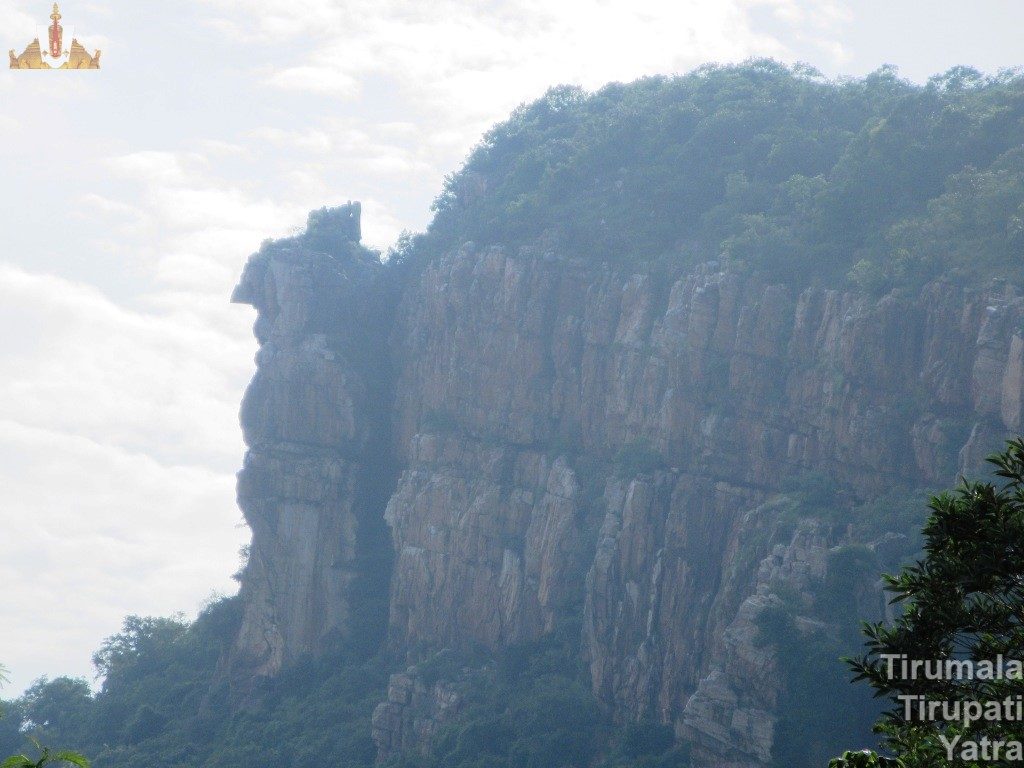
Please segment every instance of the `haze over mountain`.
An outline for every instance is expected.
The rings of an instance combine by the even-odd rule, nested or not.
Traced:
[[[231,300],[256,308],[257,368],[240,408],[246,451],[237,496],[253,535],[236,596],[214,601],[196,621],[130,617],[94,656],[103,690],[67,677],[35,685],[0,719],[0,755],[31,735],[86,750],[102,767],[243,768],[256,765],[434,768],[653,768],[811,768],[848,746],[870,746],[878,703],[852,685],[837,658],[860,645],[859,620],[890,616],[879,577],[918,555],[927,492],[983,471],[982,457],[1024,426],[1024,78],[957,67],[916,86],[889,69],[838,83],[809,68],[765,59],[599,88],[557,87],[498,123],[441,188],[426,232],[401,238],[385,260],[362,244],[360,203],[313,210],[299,234],[264,242],[243,268]]]
[[[7,625],[37,620],[4,644],[16,691],[42,673],[90,674],[89,654],[126,614],[193,611],[211,590],[231,591],[236,549],[249,537],[234,506],[233,476],[241,449],[236,404],[252,371],[251,314],[225,303],[245,257],[261,240],[302,226],[307,210],[357,197],[364,202],[366,242],[385,247],[403,229],[422,230],[444,175],[456,167],[487,127],[558,82],[579,83],[589,88],[648,74],[686,71],[708,60],[735,61],[762,55],[813,62],[828,75],[863,75],[890,61],[915,82],[965,61],[991,72],[1016,63],[1023,10],[998,0],[979,2],[761,2],[375,3],[192,0],[174,3],[70,2],[63,7],[68,24],[104,54],[104,70],[86,79],[0,73],[0,150],[8,186],[0,216],[0,309],[2,313],[0,519],[8,536],[22,544],[0,569],[9,591],[0,613]],[[0,25],[9,49],[22,46],[47,19],[50,3],[1,0]],[[76,606],[71,619],[46,608],[57,603]]]

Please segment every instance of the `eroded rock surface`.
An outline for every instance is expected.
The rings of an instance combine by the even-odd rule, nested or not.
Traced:
[[[795,595],[820,576],[829,550],[850,543],[846,532],[804,527],[780,541],[767,511],[787,479],[815,472],[834,478],[850,498],[866,500],[892,487],[920,488],[948,484],[1022,424],[1024,303],[1001,287],[975,292],[944,282],[879,298],[814,288],[795,293],[762,277],[729,273],[710,263],[678,275],[629,272],[529,249],[478,248],[469,243],[416,271],[395,271],[394,321],[372,329],[359,325],[368,286],[384,268],[354,247],[346,259],[274,245],[252,259],[235,298],[258,307],[259,367],[242,412],[250,453],[239,481],[239,497],[255,536],[244,584],[246,615],[237,650],[267,674],[301,653],[315,652],[324,633],[347,630],[357,542],[354,533],[371,438],[387,441],[396,478],[385,511],[395,559],[390,584],[388,643],[409,655],[445,648],[499,647],[538,637],[582,610],[581,652],[587,657],[595,693],[620,722],[653,716],[693,742],[703,766],[765,766],[771,753],[780,685],[771,649],[755,643],[757,615],[776,601],[780,583]],[[399,674],[374,722],[381,753],[420,747],[435,729],[447,695]],[[352,350],[372,336],[370,359],[387,360],[386,376]]]
[[[244,618],[232,661],[251,675],[273,675],[286,663],[305,653],[316,653],[331,633],[347,634],[352,622],[349,591],[356,574],[358,519],[366,504],[367,464],[378,460],[380,365],[367,358],[367,348],[385,333],[370,327],[368,299],[380,267],[378,259],[358,246],[358,208],[354,226],[346,214],[323,231],[313,213],[306,237],[268,244],[250,260],[232,299],[256,307],[257,368],[240,411],[244,437],[249,448],[238,481],[238,502],[254,534],[243,580]]]

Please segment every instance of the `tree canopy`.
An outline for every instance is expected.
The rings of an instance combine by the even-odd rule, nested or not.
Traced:
[[[1024,79],[1014,73],[989,76],[959,66],[919,87],[901,79],[893,68],[883,68],[862,79],[829,80],[809,67],[759,60],[739,65],[707,65],[683,76],[646,78],[629,84],[613,83],[592,93],[568,85],[555,88],[488,132],[460,171],[449,176],[435,204],[436,216],[427,235],[403,244],[397,255],[425,258],[466,241],[514,246],[536,244],[578,257],[627,264],[656,260],[678,265],[720,259],[736,268],[768,270],[786,280],[841,285],[847,277],[870,290],[913,284],[954,268],[979,277],[1004,276],[1020,279],[1024,244],[1024,190],[1021,146],[1024,142]]]

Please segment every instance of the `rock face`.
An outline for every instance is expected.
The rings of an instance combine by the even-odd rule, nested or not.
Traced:
[[[381,417],[379,404],[380,365],[366,363],[366,346],[382,342],[383,329],[368,328],[367,302],[380,265],[376,257],[358,247],[358,203],[325,216],[323,211],[312,214],[306,238],[269,244],[250,260],[231,300],[252,305],[259,311],[255,331],[259,344],[257,370],[243,402],[241,420],[248,451],[238,479],[238,501],[254,535],[241,589],[246,610],[232,661],[254,675],[271,675],[300,654],[317,651],[330,633],[347,633],[352,626],[350,591],[356,572],[359,519],[367,502],[367,464],[375,461]]]
[[[458,713],[462,700],[456,686],[444,679],[427,684],[413,667],[406,672],[392,675],[389,681],[386,699],[375,709],[372,719],[372,736],[381,755],[389,755],[401,753],[415,753],[426,754],[427,748],[441,726],[452,719]]]
[[[576,489],[575,475],[562,458],[553,459],[535,451],[519,451],[437,435],[421,434],[414,437],[410,460],[416,468],[404,471],[384,517],[392,529],[398,553],[390,609],[392,634],[408,646],[422,640],[433,647],[457,646],[471,639],[493,649],[503,644],[531,639],[552,628],[558,611],[577,591],[580,570],[577,556]],[[457,590],[445,585],[458,582]]]
[[[242,410],[249,455],[239,481],[239,497],[255,536],[244,584],[246,618],[236,650],[267,674],[298,654],[315,651],[326,632],[347,630],[360,514],[360,485],[370,456],[388,455],[397,473],[384,513],[393,546],[387,639],[412,660],[425,649],[496,648],[537,637],[582,611],[581,652],[588,658],[595,695],[623,722],[653,716],[693,743],[700,766],[765,766],[771,757],[779,683],[773,651],[755,643],[757,616],[783,592],[808,596],[809,584],[821,580],[829,552],[850,543],[847,533],[803,523],[781,539],[771,507],[785,480],[817,471],[834,479],[851,498],[866,500],[890,488],[948,484],[1021,426],[1024,394],[1024,302],[1000,287],[974,294],[951,283],[933,282],[916,295],[893,293],[880,299],[816,288],[796,293],[761,277],[724,272],[711,263],[681,274],[637,273],[534,250],[464,247],[435,259],[418,272],[379,267],[353,245],[342,259],[284,243],[265,248],[248,266],[235,298],[258,307],[259,368]],[[375,716],[375,736],[382,755],[420,748],[451,705],[446,689],[426,686],[401,673]],[[390,297],[393,319],[373,329],[357,324],[369,294]],[[372,336],[370,360],[388,360],[385,371],[350,350]],[[378,280],[402,282],[391,292],[368,291]],[[869,585],[864,610],[882,610]],[[368,448],[376,436],[389,448]]]

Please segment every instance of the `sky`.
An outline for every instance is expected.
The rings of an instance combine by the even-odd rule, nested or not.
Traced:
[[[554,84],[573,83],[592,88],[649,74],[685,72],[707,61],[737,62],[756,55],[809,63],[831,76],[861,76],[887,63],[915,82],[962,63],[990,72],[1021,64],[1019,30],[1024,28],[1024,4],[1008,0],[372,0],[64,0],[63,22],[87,47],[103,49],[100,72],[0,72],[0,543],[0,661],[10,669],[9,697],[44,675],[93,676],[90,655],[128,614],[193,616],[211,596],[234,592],[239,548],[249,539],[233,493],[244,450],[236,414],[253,369],[252,308],[229,304],[228,297],[247,257],[265,239],[295,232],[311,208],[362,200],[364,243],[385,249],[403,229],[422,230],[444,176],[456,169],[486,128]],[[21,51],[49,19],[47,0],[0,0],[1,47]]]

